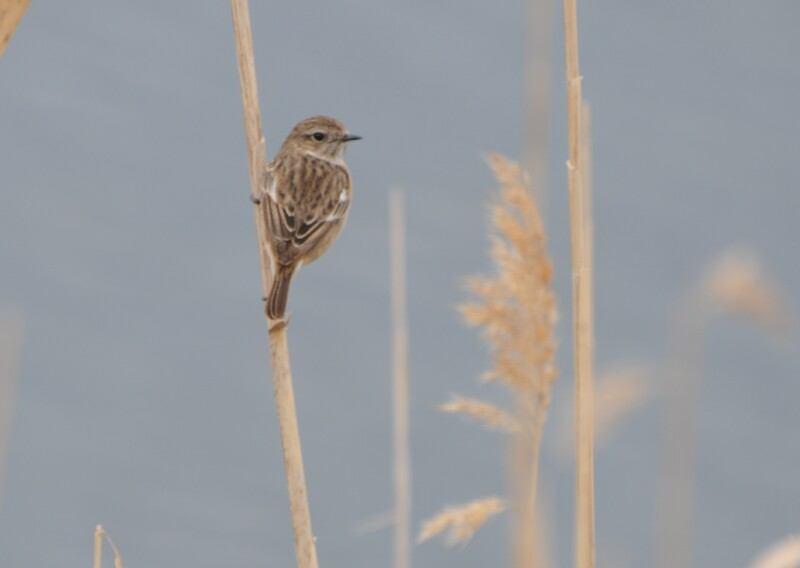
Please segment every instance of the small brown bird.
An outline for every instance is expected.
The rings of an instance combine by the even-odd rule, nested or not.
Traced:
[[[301,121],[292,129],[274,160],[266,169],[260,196],[255,199],[264,217],[272,266],[273,279],[271,289],[266,301],[266,314],[272,320],[282,319],[285,312],[291,278],[300,266],[314,261],[326,251],[338,234],[345,222],[351,198],[352,187],[350,174],[343,157],[346,144],[361,137],[349,134],[342,123],[330,117],[316,116]]]

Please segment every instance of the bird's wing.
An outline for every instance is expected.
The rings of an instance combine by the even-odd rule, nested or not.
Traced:
[[[265,186],[262,195],[262,209],[272,245],[278,261],[284,264],[290,264],[309,255],[341,222],[345,218],[349,205],[349,176],[346,170],[331,171],[331,187],[339,189],[335,200],[321,199],[320,206],[301,218],[290,213],[288,208],[279,200],[277,186],[279,179],[268,173],[265,179]]]

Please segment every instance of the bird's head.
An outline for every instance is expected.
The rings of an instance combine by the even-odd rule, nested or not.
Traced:
[[[361,139],[361,137],[349,133],[342,123],[335,119],[324,116],[315,116],[304,120],[295,125],[284,143],[284,147],[311,153],[327,159],[335,159],[341,157],[348,142]]]

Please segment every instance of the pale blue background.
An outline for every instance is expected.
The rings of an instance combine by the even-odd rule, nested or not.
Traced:
[[[88,566],[94,524],[103,522],[123,549],[127,566],[292,566],[293,554],[276,421],[272,404],[245,159],[238,83],[228,2],[34,1],[0,64],[0,304],[18,306],[27,318],[27,337],[0,522],[0,566]],[[323,567],[389,566],[390,533],[354,537],[353,524],[390,506],[389,340],[386,212],[389,187],[408,188],[410,306],[415,525],[442,505],[503,491],[502,439],[434,410],[452,392],[494,393],[475,381],[488,362],[475,333],[460,326],[455,312],[461,276],[487,268],[485,203],[493,183],[481,155],[492,149],[519,157],[522,144],[522,2],[253,2],[253,22],[265,128],[271,153],[295,121],[318,112],[337,116],[365,138],[348,153],[357,189],[349,226],[329,255],[301,273],[293,290],[291,342],[312,510]],[[647,3],[616,0],[580,5],[584,90],[594,109],[596,181],[598,363],[635,359],[658,367],[665,356],[669,315],[680,293],[718,251],[732,243],[752,244],[796,303],[800,292],[797,145],[800,86],[800,5],[790,0]],[[712,328],[700,419],[696,566],[741,566],[766,544],[800,528],[800,368],[796,339],[781,349],[747,326],[729,320]],[[623,428],[597,463],[598,547],[602,566],[648,566],[651,562],[659,437],[658,404],[651,404]],[[561,39],[554,43],[554,122],[548,219],[564,320],[570,319]],[[466,548],[447,551],[434,542],[415,548],[416,566],[490,567],[505,559],[504,519],[491,524]],[[553,509],[559,567],[571,564],[572,472],[554,458],[555,419],[549,423],[544,479]],[[562,411],[571,386],[568,328],[561,324],[561,376],[554,412]]]

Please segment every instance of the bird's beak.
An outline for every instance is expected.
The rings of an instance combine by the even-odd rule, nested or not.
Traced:
[[[346,142],[361,140],[362,138],[363,137],[356,135],[348,134],[343,137],[343,141]]]

